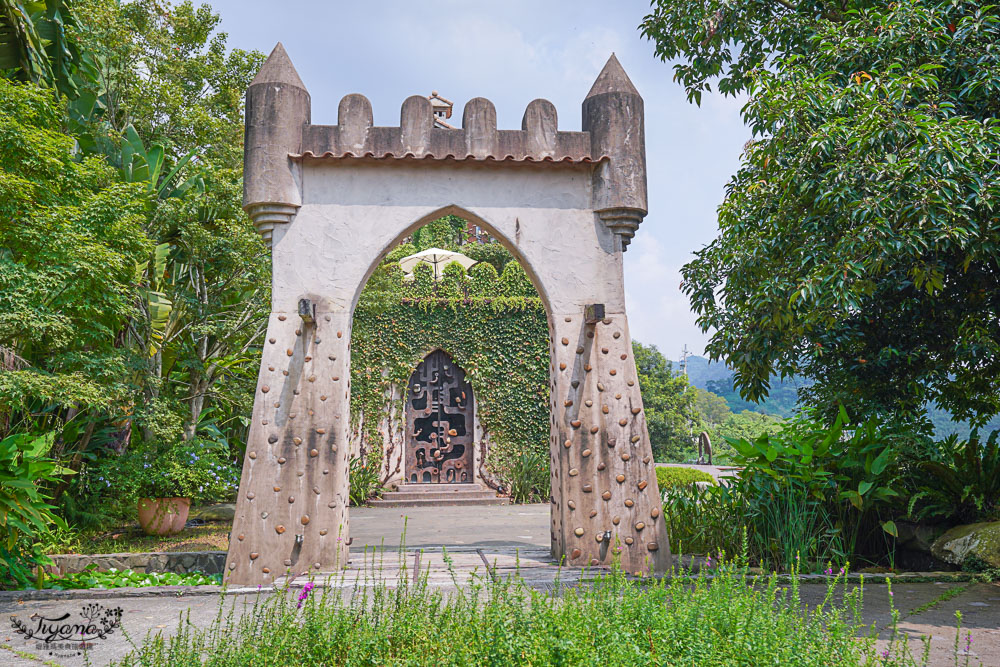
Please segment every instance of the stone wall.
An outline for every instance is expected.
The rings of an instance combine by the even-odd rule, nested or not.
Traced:
[[[119,570],[131,570],[144,573],[163,573],[170,572],[180,574],[195,572],[206,574],[217,574],[223,572],[227,551],[201,551],[199,552],[158,552],[136,553],[89,554],[60,554],[51,556],[54,566],[50,568],[53,574],[69,574],[81,572],[91,565],[97,565],[98,570],[107,571],[113,568]]]

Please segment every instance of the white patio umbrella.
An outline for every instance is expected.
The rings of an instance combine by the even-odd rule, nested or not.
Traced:
[[[444,267],[453,262],[457,262],[467,270],[478,262],[460,253],[436,248],[430,248],[403,258],[399,262],[401,269],[410,277],[415,267],[421,263],[429,264],[433,268],[435,281],[439,280]]]

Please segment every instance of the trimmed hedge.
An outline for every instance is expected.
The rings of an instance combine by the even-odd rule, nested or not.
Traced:
[[[677,487],[690,486],[697,482],[708,482],[715,487],[719,484],[712,475],[703,471],[684,467],[662,467],[658,466],[656,469],[656,476],[659,488],[661,493],[667,489]]]

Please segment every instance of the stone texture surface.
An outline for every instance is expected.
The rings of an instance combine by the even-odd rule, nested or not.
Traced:
[[[107,571],[113,568],[119,570],[132,570],[145,573],[154,572],[160,573],[171,572],[180,574],[192,572],[199,572],[207,574],[217,574],[222,572],[226,556],[225,551],[204,551],[202,552],[161,552],[94,554],[59,554],[51,556],[54,564],[51,569],[54,574],[68,574],[81,572],[91,565],[96,565],[99,570]]]
[[[977,523],[955,527],[940,536],[932,545],[931,552],[935,557],[952,564],[960,565],[973,555],[991,567],[1000,568],[1000,521]]]
[[[610,313],[600,322],[587,325],[581,312],[553,316],[551,406],[552,543],[554,557],[565,557],[569,564],[580,566],[607,564],[616,551],[620,553],[623,568],[630,573],[663,571],[669,562],[670,552],[635,367],[624,313]]]
[[[366,280],[387,252],[417,227],[451,213],[485,229],[509,248],[531,278],[547,308],[551,341],[552,553],[576,565],[607,565],[620,550],[623,566],[631,573],[663,572],[670,556],[625,313],[622,254],[647,209],[642,100],[615,58],[610,59],[584,103],[584,131],[560,133],[555,108],[543,99],[530,103],[520,130],[498,131],[494,104],[479,97],[465,105],[462,130],[434,129],[429,103],[410,97],[404,104],[399,128],[373,127],[370,102],[358,94],[341,101],[337,126],[310,126],[309,97],[280,44],[248,91],[245,207],[272,245],[272,305],[226,568],[229,583],[267,584],[288,567],[298,572],[342,568],[348,561],[348,458],[350,447],[350,349],[352,313]],[[586,324],[583,315],[588,304],[604,304],[604,321]],[[304,299],[314,315],[307,321],[298,315]]]

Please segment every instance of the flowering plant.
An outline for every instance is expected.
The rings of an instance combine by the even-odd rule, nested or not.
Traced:
[[[228,451],[214,442],[198,439],[168,445],[149,443],[131,448],[121,458],[112,461],[113,465],[100,479],[111,490],[128,499],[181,497],[190,498],[195,502],[206,500],[219,500],[232,496],[238,487],[240,470],[228,460]]]

